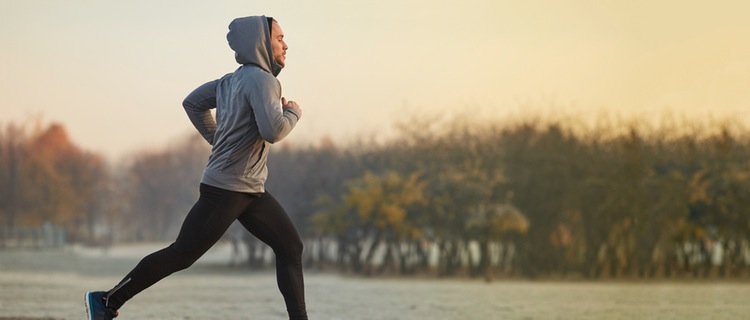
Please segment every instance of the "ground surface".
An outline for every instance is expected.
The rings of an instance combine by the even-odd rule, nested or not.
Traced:
[[[750,317],[750,284],[727,282],[648,282],[626,283],[620,282],[498,281],[491,284],[467,280],[431,280],[363,279],[307,271],[306,276],[306,291],[310,319],[328,320],[449,319],[660,319],[746,319]],[[138,259],[158,246],[141,245],[111,248],[106,254],[99,250],[76,248],[51,251],[0,251],[0,320],[84,319],[83,296],[86,291],[94,289],[109,289],[137,263]],[[226,248],[217,247],[190,269],[169,277],[137,296],[121,309],[119,319],[206,319],[286,319],[283,301],[276,287],[274,274],[269,271],[258,272],[218,267],[214,265],[228,259]]]

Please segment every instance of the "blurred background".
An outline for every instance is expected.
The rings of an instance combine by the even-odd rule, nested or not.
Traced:
[[[305,115],[294,132],[270,152],[268,188],[288,210],[306,241],[305,267],[366,275],[496,278],[679,279],[707,278],[746,279],[750,274],[750,142],[747,107],[750,102],[750,26],[748,2],[722,0],[709,2],[661,1],[380,1],[367,4],[348,1],[266,2],[220,0],[215,2],[125,1],[0,1],[0,111],[0,251],[21,248],[64,248],[73,244],[105,248],[122,244],[171,241],[197,196],[199,180],[210,150],[186,118],[180,102],[192,89],[237,68],[225,38],[228,22],[238,16],[266,14],[279,20],[289,45],[287,66],[280,76],[286,98],[300,102]],[[271,267],[270,251],[234,226],[223,241],[232,248],[226,264],[262,269]]]

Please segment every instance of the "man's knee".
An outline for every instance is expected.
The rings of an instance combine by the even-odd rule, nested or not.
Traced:
[[[277,257],[290,260],[301,260],[301,256],[304,248],[303,243],[300,239],[289,239],[279,248],[275,248],[274,250],[277,256]]]
[[[288,246],[289,255],[293,257],[300,257],[302,254],[304,247],[303,243],[301,239],[297,238],[292,241],[291,240]]]
[[[174,268],[178,271],[186,269],[192,266],[202,255],[206,251],[198,250],[193,248],[189,249],[183,248],[178,248],[176,244],[172,244],[168,249],[170,250],[170,254]]]

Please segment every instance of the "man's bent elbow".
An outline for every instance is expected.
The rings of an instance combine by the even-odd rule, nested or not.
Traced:
[[[272,133],[274,134],[261,134],[261,136],[265,141],[269,143],[274,144],[277,142],[281,141],[284,137],[283,135]]]

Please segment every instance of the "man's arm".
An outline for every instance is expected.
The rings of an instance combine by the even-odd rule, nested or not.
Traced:
[[[209,109],[216,109],[216,87],[219,80],[215,80],[204,84],[192,91],[183,101],[183,106],[189,118],[194,126],[209,144],[213,145],[213,140],[216,129],[216,122]]]
[[[276,79],[269,75],[269,78],[256,80],[250,94],[247,95],[254,112],[257,124],[262,138],[271,143],[278,142],[288,135],[295,126],[301,115],[301,110],[295,102],[294,107],[288,106],[282,107],[280,99],[280,86]]]

